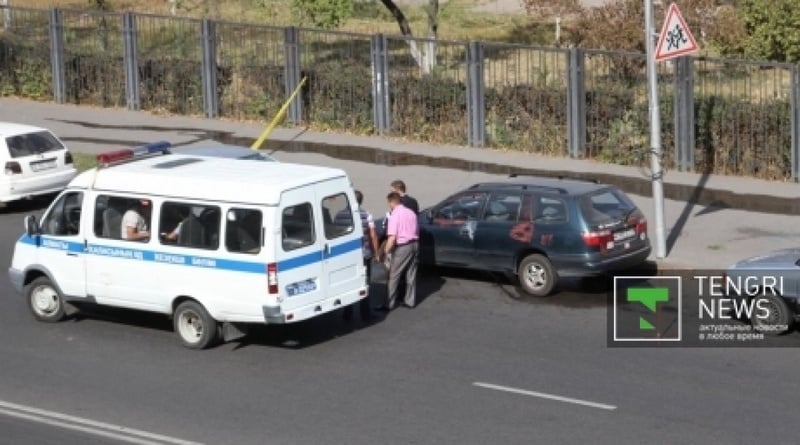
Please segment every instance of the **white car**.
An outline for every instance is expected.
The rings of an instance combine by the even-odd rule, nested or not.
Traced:
[[[14,123],[0,122],[0,161],[4,166],[4,174],[0,180],[0,204],[31,197],[56,193],[64,189],[77,174],[71,155],[65,145],[49,130],[38,127]]]

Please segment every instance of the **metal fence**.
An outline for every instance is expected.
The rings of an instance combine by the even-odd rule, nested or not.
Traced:
[[[535,47],[496,43],[449,41],[224,22],[142,14],[36,9],[8,7],[0,15],[0,94],[71,103],[241,119],[269,119],[305,76],[307,83],[288,111],[288,122],[364,134],[380,134],[414,140],[512,149],[532,153],[590,159],[621,164],[639,164],[650,143],[645,56],[640,53]],[[796,65],[684,57],[658,66],[662,136],[668,168],[798,181],[800,138],[800,72]]]

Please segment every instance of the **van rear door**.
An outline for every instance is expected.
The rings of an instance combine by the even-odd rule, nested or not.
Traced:
[[[329,297],[336,297],[356,294],[366,286],[362,247],[363,233],[354,194],[345,181],[336,181],[335,184],[326,183],[319,186],[317,195],[319,200],[322,212],[322,234],[325,239],[323,253],[326,290]]]
[[[322,255],[325,242],[324,234],[319,233],[319,229],[315,221],[321,218],[319,214],[319,207],[315,205],[316,197],[311,188],[303,188],[283,192],[280,209],[277,216],[281,233],[275,254],[275,262],[277,266],[277,289],[279,297],[283,300],[281,304],[284,313],[288,313],[325,298]]]

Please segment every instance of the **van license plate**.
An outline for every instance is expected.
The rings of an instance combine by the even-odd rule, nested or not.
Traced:
[[[32,171],[37,172],[50,169],[54,169],[56,166],[56,162],[55,158],[50,160],[41,161],[37,162],[34,162],[30,164]]]
[[[618,241],[623,240],[634,237],[635,235],[635,230],[633,229],[629,229],[621,231],[613,233],[613,237],[614,241]]]
[[[317,288],[315,279],[309,279],[299,282],[290,284],[286,286],[286,291],[289,296],[294,296],[314,291]]]

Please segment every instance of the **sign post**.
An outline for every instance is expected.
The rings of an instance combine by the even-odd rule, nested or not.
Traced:
[[[667,257],[666,235],[664,209],[663,176],[660,114],[657,81],[656,62],[666,60],[694,52],[698,49],[696,43],[678,9],[676,4],[671,3],[656,47],[654,40],[654,27],[653,0],[645,0],[645,29],[648,88],[650,119],[650,148],[652,183],[654,206],[656,244],[655,249],[656,258],[661,259]]]

